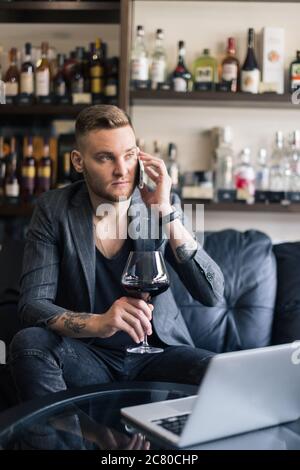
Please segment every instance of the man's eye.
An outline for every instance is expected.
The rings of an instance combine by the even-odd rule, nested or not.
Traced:
[[[111,160],[111,156],[107,155],[102,155],[104,156],[99,156],[98,155],[97,160],[101,162],[106,161],[107,161]]]
[[[135,158],[136,156],[136,152],[131,152],[127,154],[126,157],[128,159]]]

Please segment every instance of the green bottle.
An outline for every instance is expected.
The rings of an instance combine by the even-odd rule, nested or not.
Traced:
[[[204,49],[203,53],[200,57],[195,60],[193,69],[194,81],[194,89],[197,91],[206,91],[213,90],[217,81],[217,62],[215,58],[210,55],[210,49]]]

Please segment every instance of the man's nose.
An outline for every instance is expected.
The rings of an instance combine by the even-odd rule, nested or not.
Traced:
[[[116,161],[114,169],[114,174],[119,175],[125,175],[128,171],[128,166],[125,161],[119,160],[121,161]]]

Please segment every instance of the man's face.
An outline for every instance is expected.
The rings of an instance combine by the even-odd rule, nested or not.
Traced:
[[[101,198],[117,203],[120,199],[128,199],[132,194],[135,187],[136,177],[138,166],[136,143],[134,132],[130,126],[126,126],[118,129],[100,130],[91,131],[82,139],[81,150],[83,172],[87,184],[94,194]]]

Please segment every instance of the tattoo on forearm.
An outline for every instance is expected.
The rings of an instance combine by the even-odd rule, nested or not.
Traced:
[[[93,314],[83,313],[79,313],[71,312],[67,311],[61,315],[57,315],[51,319],[49,320],[48,325],[54,325],[60,318],[63,323],[64,328],[67,330],[71,331],[76,334],[80,333],[84,330],[86,326],[86,322],[92,315]]]
[[[176,248],[176,255],[178,259],[179,262],[182,263],[186,262],[191,259],[192,259],[197,250],[197,247],[194,242],[186,242]]]

